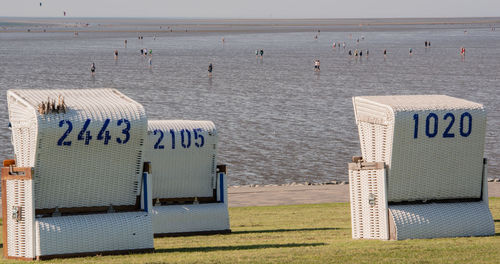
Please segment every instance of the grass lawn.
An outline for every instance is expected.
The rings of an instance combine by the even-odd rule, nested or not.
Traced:
[[[156,253],[119,256],[102,256],[82,258],[51,260],[46,262],[67,263],[233,263],[237,262],[258,263],[420,263],[500,263],[500,198],[490,198],[490,204],[497,231],[495,237],[453,238],[425,240],[383,241],[355,240],[351,239],[349,203],[260,207],[252,207],[230,208],[230,219],[232,234],[222,235],[163,238],[155,239]],[[1,260],[8,263],[17,262]]]

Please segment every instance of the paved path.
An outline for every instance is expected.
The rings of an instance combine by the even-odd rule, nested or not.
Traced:
[[[280,205],[303,204],[321,203],[344,202],[349,202],[349,192],[348,185],[298,185],[293,186],[280,186],[244,187],[228,187],[229,207],[254,206],[267,206]],[[488,185],[488,190],[489,197],[500,197],[500,183],[490,183]]]

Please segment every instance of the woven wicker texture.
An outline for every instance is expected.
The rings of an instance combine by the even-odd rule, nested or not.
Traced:
[[[229,220],[227,204],[223,203],[209,203],[207,204],[179,205],[157,206],[153,207],[153,230],[155,234],[190,232],[211,231],[225,230],[229,229]]]
[[[4,246],[7,246],[8,256],[13,257],[34,258],[34,251],[33,226],[34,218],[33,209],[32,180],[8,180],[6,184],[6,190],[1,190],[6,192],[7,200],[3,206],[6,206],[7,212],[7,219],[2,219],[7,225],[7,241],[4,241]],[[13,207],[20,207],[20,217],[19,221],[12,217],[12,213]]]
[[[148,121],[148,138],[146,144],[144,160],[152,162],[153,188],[153,199],[160,198],[203,197],[212,197],[215,181],[216,156],[217,134],[215,125],[209,121],[161,120]],[[175,139],[174,143],[171,138]]]
[[[142,106],[114,89],[81,89],[79,90],[9,90],[7,94],[10,120],[12,127],[14,148],[18,167],[34,167],[35,191],[36,208],[108,206],[109,204],[118,205],[135,205],[138,180],[142,172],[142,153],[147,127],[147,120]],[[63,96],[67,109],[66,113],[40,114],[37,106],[48,98],[57,100],[59,96]]]
[[[431,96],[391,96],[357,97],[353,98],[360,139],[362,154],[366,161],[382,161],[386,163],[388,168],[387,185],[388,201],[401,201],[464,198],[481,198],[482,165],[486,122],[486,113],[482,105],[464,100],[440,95]]]
[[[127,213],[116,213],[85,215],[39,218],[36,219],[36,255],[39,256],[61,254],[69,254],[102,251],[109,251],[135,249],[144,249],[153,248],[153,237],[151,219],[151,215],[144,212],[131,212]]]
[[[495,234],[493,219],[486,203],[482,202],[463,202],[461,203],[449,203],[414,205],[390,205],[389,209],[394,221],[396,228],[396,240],[420,238],[457,237],[466,236],[489,236]]]
[[[366,100],[380,105],[389,106],[394,112],[401,111],[435,110],[450,109],[448,110],[471,109],[476,109],[478,110],[483,109],[483,105],[463,99],[442,95],[402,95],[400,96],[368,96],[356,97],[356,100]]]
[[[213,231],[226,230],[230,229],[228,210],[227,181],[224,173],[218,173],[219,177],[217,177],[217,197],[218,203],[179,205],[154,206],[152,212],[153,230],[155,234],[192,232]],[[223,188],[221,192],[221,179]]]
[[[388,239],[387,210],[387,201],[385,195],[385,169],[371,169],[349,170],[350,193],[351,211],[352,237],[356,239],[364,238],[365,239]]]

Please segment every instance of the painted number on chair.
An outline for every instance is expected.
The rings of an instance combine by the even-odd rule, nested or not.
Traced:
[[[200,133],[204,131],[200,128],[196,128],[192,130],[185,129],[179,130],[180,137],[180,147],[187,149],[191,148],[193,145],[197,148],[203,147],[205,142],[204,136]],[[158,136],[157,140],[154,145],[153,149],[163,149],[166,147],[163,143],[165,135],[163,130],[157,129],[153,131],[153,134]],[[171,149],[174,149],[179,146],[176,146],[176,133],[173,129],[169,129],[169,134],[170,132]]]
[[[453,138],[457,135],[451,131],[455,125],[456,127],[456,116],[452,113],[446,113],[441,119],[437,114],[430,112],[425,118],[425,135],[429,138],[433,138],[439,135],[445,138]],[[465,112],[460,115],[458,122],[459,124],[459,135],[462,137],[467,137],[471,134],[472,130],[472,116],[469,112]],[[413,114],[414,124],[414,129],[413,138],[415,139],[419,137],[420,125],[420,114]],[[442,134],[438,133],[440,125],[444,128]],[[422,123],[424,122],[422,119]]]
[[[89,145],[94,137],[93,138],[92,134],[97,134],[96,139],[100,141],[105,145],[109,145],[109,142],[113,142],[112,137],[108,128],[110,125],[110,119],[106,119],[103,124],[101,128],[97,131],[93,131],[89,128],[92,121],[91,119],[87,119],[84,123],[79,132],[77,136],[77,141],[83,141],[84,145]],[[115,142],[119,144],[126,144],[130,139],[130,133],[131,125],[128,119],[119,119],[115,125],[118,127],[122,128],[121,134],[115,135]],[[71,146],[72,141],[67,139],[70,135],[73,129],[73,123],[69,120],[62,120],[58,123],[60,128],[66,128],[65,132],[59,139],[57,143],[58,146]]]

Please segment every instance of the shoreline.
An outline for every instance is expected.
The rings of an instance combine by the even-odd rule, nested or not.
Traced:
[[[114,33],[159,33],[163,34],[172,33],[264,33],[322,31],[326,32],[363,31],[389,31],[452,28],[460,29],[469,28],[485,28],[496,27],[500,22],[500,17],[466,18],[398,18],[346,19],[165,19],[153,18],[149,19],[143,18],[14,18],[2,17],[0,21],[0,33],[15,32],[45,33],[71,32]]]

